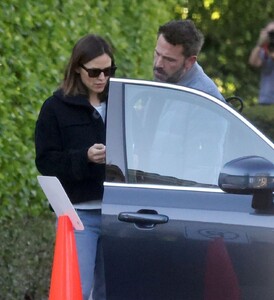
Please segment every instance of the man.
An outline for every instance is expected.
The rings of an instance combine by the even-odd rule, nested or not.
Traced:
[[[266,27],[261,30],[258,41],[256,45],[252,50],[249,59],[249,64],[254,67],[261,68],[261,76],[259,92],[259,104],[263,105],[267,105],[274,104],[274,21],[271,21]]]
[[[173,20],[159,27],[157,43],[155,48],[154,57],[154,79],[157,81],[172,83],[196,89],[207,93],[223,101],[225,101],[214,82],[205,74],[201,66],[198,64],[197,59],[199,53],[202,47],[204,40],[203,34],[197,29],[191,20]]]

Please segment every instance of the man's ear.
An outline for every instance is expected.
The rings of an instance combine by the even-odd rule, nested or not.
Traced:
[[[188,57],[185,61],[185,66],[188,72],[189,69],[190,70],[193,65],[197,60],[197,56],[193,56],[195,55]]]

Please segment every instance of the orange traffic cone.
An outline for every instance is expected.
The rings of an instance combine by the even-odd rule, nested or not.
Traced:
[[[63,215],[58,217],[58,222],[54,255],[52,271],[51,278],[51,282],[49,300],[82,300],[82,291],[81,286],[77,252],[75,238],[72,223],[67,215]]]

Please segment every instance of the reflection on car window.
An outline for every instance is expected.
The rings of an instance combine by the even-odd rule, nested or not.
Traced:
[[[237,157],[262,153],[265,157],[273,155],[270,147],[246,125],[225,109],[217,104],[202,96],[190,92],[153,86],[132,85],[128,84],[125,89],[125,111],[128,178],[130,182],[191,186],[216,186],[220,170],[224,163]],[[257,148],[254,154],[254,142]]]

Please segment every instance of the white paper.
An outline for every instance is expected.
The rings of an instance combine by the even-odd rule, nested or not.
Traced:
[[[57,177],[53,176],[37,176],[38,181],[58,218],[60,216],[67,215],[70,219],[74,228],[77,230],[84,230],[84,227],[78,215],[66,193],[63,187]]]

